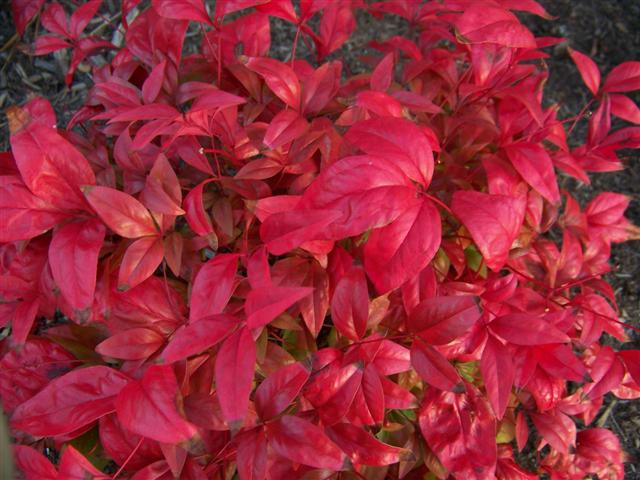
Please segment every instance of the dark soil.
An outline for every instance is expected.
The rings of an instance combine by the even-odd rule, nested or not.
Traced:
[[[565,37],[569,41],[554,48],[548,61],[550,78],[544,92],[548,103],[561,103],[560,117],[574,116],[588,101],[588,92],[566,52],[568,45],[591,56],[600,67],[603,76],[616,65],[627,60],[638,60],[640,56],[640,0],[538,0],[557,20],[549,21],[526,15],[521,18],[539,36]],[[15,31],[8,8],[3,8],[9,0],[0,0],[0,62],[0,112],[12,105],[24,103],[31,95],[40,95],[49,99],[57,111],[59,125],[64,126],[83,102],[91,82],[87,73],[78,72],[70,89],[63,82],[66,59],[64,53],[42,57],[29,57],[22,52],[14,37]],[[615,289],[623,321],[640,328],[640,241],[614,246],[611,259],[612,272],[606,277]],[[640,226],[640,158],[636,153],[626,160],[627,168],[620,172],[594,175],[591,185],[580,185],[563,177],[560,182],[584,203],[601,191],[615,191],[634,197],[626,216]],[[373,51],[366,48],[368,41],[408,33],[406,22],[389,16],[384,23],[373,23],[367,14],[358,15],[358,33],[334,56],[344,61],[347,72],[356,73],[367,69],[362,57]],[[640,480],[640,401],[618,401],[610,408],[604,424],[618,435],[628,453],[633,457],[626,467],[627,478]],[[273,21],[272,55],[284,59],[290,54],[294,31],[285,22]],[[9,148],[7,120],[3,115],[0,119],[0,152]],[[117,12],[117,0],[106,0],[103,9],[106,16]],[[629,329],[633,343],[626,344],[624,348],[640,348],[640,334]],[[310,51],[301,41],[298,52],[300,56],[312,55]],[[580,123],[575,130],[579,137],[586,132],[586,126]],[[636,91],[635,101],[640,104],[640,95]],[[191,36],[194,41],[199,35],[195,32]]]

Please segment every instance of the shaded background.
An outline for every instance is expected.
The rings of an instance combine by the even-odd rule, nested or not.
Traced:
[[[559,102],[562,106],[558,116],[565,118],[577,114],[590,97],[565,49],[570,46],[591,56],[599,66],[604,77],[615,65],[628,60],[640,60],[640,0],[538,0],[557,19],[549,21],[529,15],[521,15],[521,19],[539,36],[567,37],[568,42],[555,47],[548,62],[550,77],[545,89],[546,104]],[[63,81],[67,58],[65,53],[32,58],[24,54],[9,12],[9,0],[0,0],[0,112],[9,106],[25,102],[29,95],[40,95],[49,99],[56,110],[60,126],[64,126],[83,102],[91,83],[86,68],[80,68],[71,87],[67,88]],[[613,268],[607,279],[614,287],[621,311],[621,320],[640,328],[640,241],[613,246],[611,262]],[[592,185],[583,185],[564,176],[560,177],[561,186],[571,191],[583,205],[601,191],[614,191],[634,197],[626,216],[640,226],[640,158],[637,152],[621,152],[627,166],[625,171],[592,175]],[[627,479],[640,479],[640,401],[617,400],[608,395],[604,411],[599,418],[602,425],[613,430],[621,440],[626,451],[634,457],[626,466]],[[366,65],[358,58],[362,55],[376,52],[365,47],[371,39],[380,40],[408,32],[408,27],[401,18],[387,16],[382,24],[360,11],[357,30],[350,41],[330,57],[341,58],[345,63],[345,69],[354,73],[366,70]],[[272,55],[285,60],[290,52],[295,30],[284,22],[272,20]],[[101,11],[106,19],[117,18],[118,0],[105,0]],[[0,152],[8,149],[8,127],[3,114],[0,118]],[[199,32],[193,28],[188,35],[186,50],[193,52],[198,47]],[[630,331],[633,344],[626,344],[624,348],[640,348],[640,335]],[[584,138],[587,122],[580,122],[576,128],[577,138]],[[311,53],[301,41],[298,52],[301,58]],[[102,20],[89,25],[87,31],[101,28]],[[72,0],[60,0],[61,4],[72,7]],[[640,104],[640,92],[635,92],[634,100]],[[34,32],[33,26],[28,29],[27,41]]]

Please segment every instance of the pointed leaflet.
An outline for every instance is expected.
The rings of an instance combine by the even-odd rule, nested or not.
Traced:
[[[600,85],[600,73],[598,68],[594,61],[586,55],[569,47],[568,50],[569,54],[576,65],[585,84],[589,89],[593,95],[597,95]]]
[[[350,271],[339,280],[335,288],[331,302],[331,314],[334,325],[340,333],[351,340],[356,341],[362,338],[366,332],[369,308],[369,298],[367,284],[364,272],[361,267],[353,267]]]
[[[197,433],[197,428],[183,417],[181,410],[181,401],[178,386],[174,372],[171,366],[159,365],[152,365],[146,371],[141,380],[131,382],[121,391],[116,400],[116,410],[119,420],[123,427],[145,437],[164,443],[174,444],[187,440]]]
[[[308,122],[298,113],[292,110],[283,110],[274,116],[266,130],[263,142],[271,149],[275,149],[302,136],[308,130],[309,126]]]
[[[99,255],[106,232],[104,225],[96,219],[90,218],[84,221],[69,223],[55,230],[49,249],[49,263],[53,277],[64,298],[75,311],[83,311],[93,305]]]
[[[531,419],[538,432],[547,443],[557,451],[566,455],[570,454],[570,447],[575,447],[576,441],[576,426],[573,420],[565,414],[555,411],[541,413],[530,412]]]
[[[268,216],[262,224],[260,230],[260,237],[266,244],[270,253],[277,255],[281,255],[290,251],[309,241],[323,236],[331,224],[343,217],[343,213],[338,210],[317,209],[319,210],[292,210],[284,212],[279,212]]]
[[[12,449],[15,462],[17,469],[21,471],[24,476],[25,480],[56,480],[58,477],[58,473],[55,467],[43,454],[31,447],[22,445],[13,445]]]
[[[312,289],[307,287],[292,287],[266,286],[261,288],[251,290],[247,296],[244,307],[248,328],[257,328],[265,325],[269,323],[286,310],[300,300],[312,293]]]
[[[95,184],[95,176],[86,158],[67,140],[58,134],[55,129],[32,121],[19,131],[11,135],[10,140],[15,162],[26,185],[33,194],[61,209],[79,209],[86,210],[86,205],[79,187],[86,184]],[[22,110],[17,111],[9,109],[7,113],[11,123],[12,116],[24,114]]]
[[[411,121],[401,118],[382,117],[358,122],[352,126],[345,136],[346,140],[355,145],[361,150],[366,153],[383,157],[403,170],[410,179],[420,183],[426,188],[430,184],[434,168],[434,160],[431,145],[424,131]]]
[[[180,206],[182,202],[182,196],[181,187],[178,178],[166,156],[161,154],[157,158],[152,169],[146,179],[146,183],[141,198],[144,204],[152,211],[168,215],[182,215],[186,213]]]
[[[202,0],[153,0],[152,5],[158,14],[164,17],[179,20],[188,20],[196,22],[201,22],[209,25],[213,25],[206,10],[205,6]]]
[[[609,96],[611,104],[611,113],[620,118],[636,125],[640,124],[640,109],[636,103],[627,96],[618,94],[610,94]]]
[[[320,24],[320,35],[317,42],[319,59],[323,58],[340,47],[348,39],[355,28],[356,23],[351,6],[337,2],[329,2],[325,8],[324,8]]]
[[[118,290],[125,291],[136,286],[151,276],[155,271],[162,261],[164,254],[164,247],[162,238],[158,236],[153,237],[146,237],[140,238],[133,242],[127,249],[125,253],[119,270],[118,281]]]
[[[348,455],[354,465],[363,465],[380,466],[391,465],[398,462],[411,455],[409,451],[393,446],[382,443],[370,433],[352,424],[346,423],[339,423],[327,428],[327,433],[332,440]]]
[[[71,445],[66,445],[59,463],[58,479],[73,480],[84,480],[89,478],[93,480],[110,480],[110,475],[104,474],[99,470],[86,458],[77,450]]]
[[[140,327],[121,331],[108,338],[96,346],[95,350],[100,354],[108,357],[126,360],[142,360],[146,359],[154,353],[164,342],[164,337],[155,331],[147,328]]]
[[[205,265],[200,268],[194,279],[191,292],[189,320],[192,322],[198,319],[209,315],[221,313],[226,306],[232,294],[235,287],[235,277],[239,255],[235,254],[221,254],[208,261]]]
[[[290,66],[275,59],[258,57],[246,58],[245,65],[248,69],[256,73],[262,77],[267,85],[276,96],[280,98],[283,102],[296,110],[300,110],[301,92],[301,87],[297,76]]]
[[[564,333],[542,318],[532,315],[524,313],[515,313],[498,317],[489,324],[489,329],[498,336],[510,343],[517,345],[541,345],[555,343],[565,343],[570,341],[570,338]]]
[[[44,4],[46,0],[12,0],[11,3],[12,14],[16,29],[19,35],[22,36],[27,26]]]
[[[455,392],[461,392],[464,388],[462,381],[455,367],[438,351],[434,348],[417,339],[412,343],[411,354],[411,362],[413,367],[423,380],[437,389]]]
[[[470,233],[483,256],[487,266],[496,272],[506,263],[512,244],[517,237],[524,219],[526,203],[524,198],[518,198],[502,195],[494,195],[471,191],[458,191],[454,193],[451,207],[454,213],[463,223]]]
[[[0,242],[11,242],[21,240],[28,240],[44,233],[61,222],[68,215],[51,204],[32,194],[26,187],[20,178],[16,176],[4,175],[0,177],[0,210],[2,214],[2,228],[0,228]]]
[[[102,416],[114,411],[114,399],[130,379],[116,370],[103,366],[91,366],[75,370],[53,380],[33,397],[16,408],[11,418],[11,424],[13,428],[38,436],[54,436],[72,432],[87,426]]]
[[[475,480],[482,480],[494,477],[497,459],[496,437],[496,422],[488,403],[473,385],[466,384],[467,392],[458,394],[428,389],[422,404],[418,418],[420,429],[429,447],[447,470],[457,478]]]
[[[640,350],[626,350],[618,353],[619,357],[621,357],[629,373],[635,382],[640,386]]]
[[[306,190],[298,207],[301,210],[329,210],[342,212],[342,218],[331,225],[323,235],[324,239],[340,239],[345,237],[358,235],[371,228],[381,227],[390,223],[403,213],[409,205],[413,204],[416,194],[414,186],[401,169],[385,158],[369,155],[342,158],[326,168]]]
[[[300,417],[287,415],[267,424],[267,433],[269,440],[269,446],[279,455],[297,463],[317,468],[339,471],[343,469],[346,458],[344,454],[337,445],[333,443],[321,428]]]
[[[515,371],[510,351],[497,340],[493,336],[489,335],[483,351],[480,364],[480,368],[489,400],[490,401],[497,419],[502,419],[506,409],[513,384],[515,376]]]
[[[86,186],[83,190],[87,200],[105,224],[118,235],[127,238],[136,238],[144,236],[158,235],[158,230],[148,210],[135,198],[123,192],[108,187],[96,186]]]
[[[438,210],[430,200],[425,200],[416,202],[390,224],[382,228],[373,230],[366,243],[364,251],[365,255],[364,263],[367,274],[374,284],[378,293],[383,294],[400,286],[420,272],[432,259],[440,246],[441,234],[441,222]]]
[[[590,372],[593,382],[584,387],[584,391],[591,400],[601,397],[621,384],[626,371],[625,366],[610,346],[604,346],[598,353],[595,360],[591,366]]]
[[[238,442],[237,459],[237,463],[238,473],[240,480],[262,480],[265,478],[267,469],[267,441],[264,429],[261,427],[240,434],[236,440]]]
[[[394,57],[394,53],[390,52],[380,61],[371,74],[370,82],[371,90],[384,92],[388,90],[393,80]]]
[[[256,390],[255,399],[256,410],[261,419],[266,420],[273,418],[283,412],[295,399],[309,378],[310,372],[299,362],[282,367],[264,380]]]
[[[436,297],[424,300],[412,310],[407,323],[407,327],[429,343],[437,345],[444,345],[458,338],[471,328],[480,317],[481,313],[478,307],[478,298],[470,295]]]
[[[551,203],[555,204],[560,201],[560,196],[556,176],[553,167],[553,163],[549,155],[541,145],[532,143],[522,142],[518,142],[504,147],[506,154],[514,167],[526,182]]]
[[[215,375],[216,389],[224,418],[231,429],[235,430],[241,427],[247,412],[254,374],[256,359],[256,345],[249,328],[243,327],[227,338],[222,345],[216,357],[215,364]]]
[[[222,341],[231,330],[240,321],[231,316],[223,314],[218,314],[200,318],[180,328],[176,332],[163,352],[161,357],[165,362],[170,363],[201,353]]]
[[[491,43],[513,48],[537,48],[534,36],[525,26],[520,23],[515,15],[508,11],[500,8],[488,6],[484,5],[474,5],[465,9],[463,14],[456,21],[457,32],[462,36],[464,41],[471,43]]]
[[[628,61],[630,62],[625,62],[613,68],[606,78],[603,88],[603,92],[624,92],[640,90],[640,61]]]

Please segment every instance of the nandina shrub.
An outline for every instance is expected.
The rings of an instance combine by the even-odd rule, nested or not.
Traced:
[[[569,51],[594,98],[577,118],[557,119],[558,105],[543,106],[546,48],[563,39],[535,38],[510,10],[548,16],[535,1],[482,0],[406,1],[300,1],[296,9],[288,0],[219,0],[208,10],[201,0],[154,0],[149,7],[132,0],[122,2],[122,46],[83,33],[102,2],[91,0],[70,16],[56,3],[14,1],[13,10],[20,34],[37,12],[43,31],[34,44],[35,55],[71,47],[69,82],[80,62],[105,49],[111,63],[93,68],[94,87],[66,130],[58,129],[52,107],[41,97],[8,111],[12,151],[1,156],[1,323],[11,334],[1,341],[0,394],[14,434],[16,467],[29,479],[115,478],[148,479],[443,478],[480,479],[622,477],[625,456],[615,435],[592,424],[607,393],[627,399],[640,397],[640,351],[613,349],[603,338],[627,341],[611,286],[604,281],[611,245],[639,235],[622,215],[630,199],[615,193],[602,193],[584,207],[558,187],[556,171],[588,183],[588,173],[621,169],[617,150],[640,147],[640,128],[627,126],[611,131],[612,116],[637,125],[640,111],[624,93],[640,89],[640,62],[622,63],[601,82],[597,66],[581,52]],[[356,10],[403,16],[412,26],[413,38],[393,37],[371,45],[381,54],[371,61],[371,73],[345,77],[340,60],[323,60],[350,38]],[[297,32],[289,62],[269,58],[271,16],[293,23]],[[535,473],[518,465],[513,452],[538,450]],[[201,34],[199,53],[182,56],[188,27]],[[295,58],[299,40],[314,46],[318,61]],[[580,121],[589,121],[586,139],[569,136]],[[68,320],[48,327],[36,319],[52,319],[60,311]],[[41,452],[62,452],[56,466]]]

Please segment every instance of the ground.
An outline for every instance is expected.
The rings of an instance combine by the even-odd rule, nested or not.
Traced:
[[[561,102],[560,116],[565,117],[575,115],[587,101],[588,93],[566,52],[567,45],[590,55],[605,74],[614,66],[626,60],[637,60],[640,53],[640,0],[539,0],[556,19],[551,21],[522,15],[523,20],[539,36],[558,36],[567,38],[569,42],[555,48],[549,62],[550,78],[544,92],[549,103]],[[42,95],[49,99],[57,110],[59,125],[65,125],[75,110],[81,105],[90,85],[90,78],[83,72],[77,73],[72,88],[67,88],[63,81],[66,58],[62,55],[39,57],[30,57],[22,53],[20,44],[14,36],[15,30],[7,8],[0,10],[0,110],[25,101],[30,94]],[[614,246],[611,262],[613,269],[607,278],[614,287],[621,311],[621,320],[640,328],[640,241]],[[563,186],[569,189],[584,203],[601,191],[616,191],[634,197],[626,216],[640,226],[640,160],[637,154],[626,159],[627,167],[623,172],[594,175],[591,186],[580,185],[567,179],[562,179]],[[640,480],[640,401],[612,401],[604,425],[613,430],[621,439],[627,452],[636,457],[626,466],[627,478]],[[407,31],[407,26],[401,21],[389,17],[382,27],[366,28],[372,24],[366,14],[358,17],[359,32],[339,53],[351,71],[361,71],[364,65],[358,60],[367,42],[373,38],[381,39]],[[279,23],[275,23],[272,54],[284,59],[289,53],[294,32]],[[8,150],[8,129],[5,117],[0,117],[0,151]],[[640,348],[640,334],[630,331],[633,342],[624,348]],[[110,12],[117,12],[115,0],[105,0],[105,9]],[[305,47],[301,44],[299,54],[305,55]],[[578,132],[584,132],[584,125],[578,125]],[[640,104],[640,94],[633,98]],[[89,25],[88,30],[94,29],[97,25]]]

